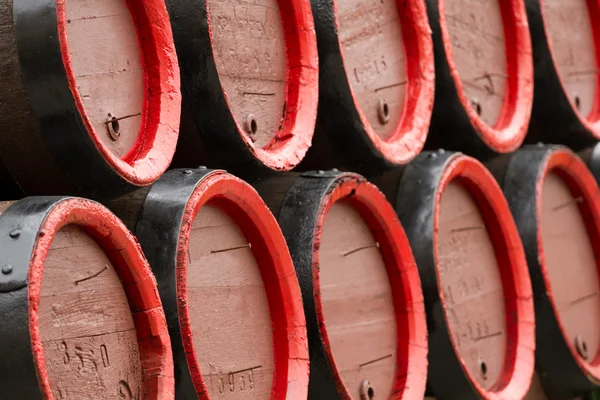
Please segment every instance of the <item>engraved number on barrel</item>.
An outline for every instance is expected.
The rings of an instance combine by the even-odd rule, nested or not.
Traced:
[[[118,386],[118,392],[119,399],[132,400],[133,398],[133,394],[129,385],[127,381],[123,380],[120,380]]]
[[[219,372],[217,381],[216,382],[219,393],[223,393],[227,391],[232,392],[254,390],[254,375],[253,371],[257,368],[247,369],[247,370],[231,372],[226,374]],[[213,385],[213,376],[217,374],[211,374],[210,379],[211,385]]]

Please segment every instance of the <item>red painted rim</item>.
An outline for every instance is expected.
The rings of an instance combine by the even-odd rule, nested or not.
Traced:
[[[400,18],[404,43],[405,53],[413,62],[406,64],[407,79],[406,92],[402,115],[399,122],[392,135],[384,141],[374,130],[360,107],[352,86],[348,83],[356,108],[366,133],[376,149],[383,155],[388,162],[395,164],[405,164],[418,155],[422,150],[426,141],[430,124],[434,100],[435,82],[433,44],[425,2],[421,0],[396,0],[398,14]],[[337,6],[337,0],[333,0],[336,18],[336,25],[339,29]],[[340,41],[339,46],[342,58],[344,58],[343,48]]]
[[[497,122],[493,127],[488,126],[477,114],[466,95],[454,61],[450,36],[446,25],[445,6],[445,0],[439,0],[439,9],[441,32],[448,64],[457,92],[459,99],[471,122],[486,145],[495,151],[501,153],[506,153],[516,150],[522,143],[527,133],[533,105],[533,70],[532,47],[525,5],[523,0],[498,0],[502,16],[506,47],[507,77],[507,87],[501,112]]]
[[[189,311],[187,306],[188,292],[187,287],[188,247],[192,224],[199,210],[208,203],[226,213],[239,227],[252,244],[251,250],[258,264],[266,292],[273,329],[274,361],[275,366],[271,399],[275,400],[287,398],[306,398],[308,394],[309,360],[306,325],[300,288],[286,242],[276,220],[256,191],[245,182],[223,171],[215,171],[207,176],[197,185],[185,209],[182,227],[178,240],[177,263],[177,279],[178,309],[182,340],[190,373],[197,393],[203,398],[210,399],[209,394],[200,370],[194,349]]]
[[[265,147],[257,147],[245,133],[239,121],[234,118],[239,134],[246,146],[254,156],[271,169],[288,171],[300,163],[311,145],[316,121],[318,98],[318,56],[316,36],[310,1],[306,0],[277,0],[283,25],[287,59],[285,96],[286,112],[279,131]],[[225,95],[230,110],[231,108],[229,101]]]
[[[87,114],[77,87],[76,79],[73,71],[67,38],[65,0],[57,0],[58,31],[62,57],[72,94],[85,127],[97,148],[110,166],[126,180],[135,185],[142,186],[149,185],[161,176],[170,164],[175,150],[178,137],[181,107],[180,78],[179,67],[169,19],[164,0],[125,0],[136,30],[144,76],[145,93],[142,114],[142,122],[136,143],[130,151],[122,158],[117,157],[102,141],[93,126]]]
[[[450,337],[460,363],[464,372],[479,395],[485,400],[516,399],[523,398],[528,390],[534,370],[535,326],[533,295],[528,268],[522,243],[506,199],[501,189],[489,171],[478,161],[473,158],[458,154],[447,166],[442,176],[435,198],[434,235],[435,261],[438,266],[438,239],[440,204],[443,193],[450,182],[457,181],[464,185],[473,197],[481,212],[494,247],[499,266],[505,301],[507,336],[507,351],[502,372],[495,386],[489,390],[485,390],[476,380],[469,371],[458,353],[458,346],[453,332],[449,330]],[[445,303],[443,291],[438,290],[441,301]],[[450,319],[444,308],[445,318]],[[440,275],[438,270],[437,279],[440,283]]]
[[[408,239],[394,210],[385,197],[375,186],[357,174],[348,174],[338,181],[336,187],[322,201],[315,229],[313,248],[313,288],[317,318],[328,360],[331,366],[338,391],[344,399],[352,399],[350,392],[344,383],[332,353],[324,318],[321,299],[320,282],[319,251],[324,223],[330,209],[336,202],[345,202],[353,207],[363,219],[380,245],[380,251],[386,267],[391,285],[396,317],[397,347],[397,360],[392,399],[415,399],[423,396],[426,386],[428,341],[424,303],[419,274]]]
[[[596,86],[596,91],[592,110],[589,116],[582,115],[577,109],[568,95],[566,96],[573,111],[582,125],[594,135],[598,139],[600,139],[600,79]],[[586,0],[590,17],[596,51],[596,63],[600,68],[600,50],[600,25],[595,22],[600,20],[600,0]],[[562,89],[565,94],[567,93],[562,77],[558,73],[558,69],[555,62],[553,47],[549,36],[544,28],[544,31],[554,67],[556,71]],[[546,26],[545,15],[543,4],[544,0],[540,0],[540,12],[544,26]]]
[[[38,314],[43,272],[45,260],[56,233],[63,227],[70,224],[76,225],[81,228],[97,242],[111,262],[123,285],[129,303],[137,333],[142,370],[143,384],[142,395],[143,399],[174,399],[174,377],[172,351],[165,317],[154,276],[135,238],[118,218],[100,204],[87,199],[75,198],[68,198],[56,204],[41,226],[37,241],[33,250],[28,276],[29,288],[28,298],[29,318],[29,326],[34,359],[41,391],[46,399],[54,400],[46,367],[40,333]]]
[[[541,224],[542,212],[542,200],[543,184],[547,175],[552,172],[558,174],[574,196],[580,197],[584,200],[578,204],[579,209],[585,224],[591,243],[600,243],[600,192],[594,177],[580,158],[568,150],[556,150],[547,160],[538,180],[536,190],[537,202],[537,214],[538,228]],[[547,296],[552,306],[555,317],[567,345],[573,357],[582,371],[596,380],[600,380],[600,353],[596,354],[592,361],[587,361],[580,356],[562,324],[554,298],[551,284],[546,266],[543,246],[541,229],[537,230],[538,256]],[[597,262],[597,267],[600,274],[600,246],[595,245],[593,249]]]

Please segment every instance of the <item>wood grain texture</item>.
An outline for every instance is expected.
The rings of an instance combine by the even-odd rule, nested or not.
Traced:
[[[470,101],[472,106],[480,117],[488,126],[493,127],[497,122],[503,107],[505,97],[507,74],[504,28],[499,4],[499,0],[444,0],[446,25],[450,40],[453,60],[462,84],[465,95]]]
[[[395,0],[344,0],[336,2],[338,15],[339,35],[343,53],[346,72],[359,106],[374,131],[383,139],[389,139],[400,124],[403,113],[405,94],[407,85],[406,58],[399,15]],[[389,120],[384,124],[380,119],[380,101],[387,103]]]
[[[363,380],[369,380],[377,398],[386,399],[392,395],[396,367],[397,347],[396,322],[390,284],[385,265],[373,236],[366,224],[354,208],[342,202],[337,202],[332,207],[325,218],[319,255],[321,299],[325,325],[332,353],[343,381],[353,398],[360,399],[360,388]]]
[[[283,27],[277,0],[257,0],[249,2],[240,0],[207,0],[214,55],[219,77],[233,114],[240,128],[249,135],[257,147],[265,147],[280,131],[282,120],[285,114],[287,61]],[[256,123],[256,134],[249,134],[246,130],[249,116],[253,116]]]
[[[144,104],[145,84],[136,30],[125,0],[66,0],[67,33],[69,53],[78,91],[82,99],[85,111],[98,135],[105,145],[119,157],[125,156],[135,145],[142,127],[142,109]],[[113,117],[121,120],[112,125],[118,128],[119,136],[117,141],[111,137],[107,123],[109,114]]]
[[[555,173],[550,172],[546,177],[543,186],[541,224],[542,244],[547,275],[551,287],[546,289],[553,295],[555,305],[568,341],[574,344],[576,336],[581,335],[585,341],[591,362],[598,353],[600,345],[600,281],[598,275],[598,269],[591,241],[578,208],[578,199],[574,198],[563,180]]]
[[[57,232],[44,264],[39,310],[39,325],[47,371],[56,399],[138,399],[141,394],[142,379],[141,364],[136,332],[127,299],[120,281],[109,260],[95,241],[76,226],[68,225]]]
[[[593,37],[592,24],[586,0],[575,0],[571,1],[557,0],[541,0],[542,9],[545,27],[555,64],[567,95],[575,107],[585,119],[593,112],[598,85],[598,74],[597,53]]]
[[[506,319],[502,283],[495,252],[481,213],[472,196],[462,184],[453,180],[446,188],[442,196],[439,211],[439,228],[437,248],[439,284],[443,294],[448,325],[454,338],[459,354],[471,375],[484,389],[490,389],[495,385],[502,372],[507,346]]]
[[[187,277],[188,291],[188,303],[194,346],[201,371],[211,399],[265,399],[270,397],[274,374],[274,362],[272,328],[266,293],[259,269],[247,240],[241,231],[228,216],[217,208],[206,204],[199,211],[193,225],[189,245],[189,261]]]

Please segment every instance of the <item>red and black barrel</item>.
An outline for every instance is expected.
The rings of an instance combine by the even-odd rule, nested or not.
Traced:
[[[426,147],[430,149],[442,148],[461,151],[481,157],[514,151],[522,144],[527,132],[533,100],[533,65],[530,38],[524,0],[485,0],[481,1],[459,0],[427,0],[429,19],[432,28],[435,53],[436,91],[431,127]]]
[[[306,399],[309,373],[306,328],[299,286],[287,246],[275,219],[263,201],[250,185],[224,171],[202,168],[169,171],[151,187],[115,201],[112,205],[133,229],[154,271],[167,316],[176,372],[175,397],[208,399],[231,398]]]
[[[320,63],[319,84],[320,89],[317,128],[313,144],[302,167],[306,169],[325,169],[342,166],[366,172],[407,163],[422,150],[428,131],[434,94],[434,65],[433,48],[424,0],[397,1],[393,0],[318,0],[312,2],[316,28]]]
[[[3,161],[0,174],[10,187],[3,195],[4,199],[19,197],[25,194],[78,194],[96,198],[115,196],[152,183],[167,169],[175,152],[181,103],[178,63],[164,0],[127,1],[123,0],[47,0],[31,2],[26,1],[2,0],[1,5],[0,24],[5,27],[0,35],[0,50],[4,56],[0,89],[0,154]]]
[[[19,201],[0,203],[0,308],[3,320],[0,332],[0,399],[52,399],[83,398],[106,399],[174,399],[173,361],[165,317],[154,277],[134,237],[117,217],[100,204],[85,199],[64,197],[30,197]]]
[[[394,206],[412,246],[423,287],[429,334],[428,394],[438,399],[520,399],[527,393],[534,368],[534,312],[531,288],[523,247],[509,208],[500,188],[489,171],[477,160],[458,153],[439,151],[423,153],[404,168],[380,180],[379,184]]]
[[[166,0],[181,66],[183,104],[180,141],[174,163],[181,167],[204,165],[245,173],[257,170],[291,170],[302,160],[311,143],[316,119],[318,96],[318,57],[313,18],[309,0],[262,0],[249,2],[238,0],[209,1],[205,0]]]
[[[391,206],[380,191],[360,175],[335,171],[318,171],[301,174],[286,174],[256,181],[255,185],[277,218],[288,244],[301,287],[307,324],[310,360],[309,399],[365,399],[382,398],[411,399],[422,398],[425,390],[426,373],[427,335],[422,295],[418,273],[407,238]]]
[[[533,46],[535,77],[535,91],[532,121],[527,141],[531,143],[542,142],[564,144],[576,150],[580,150],[597,142],[600,138],[600,83],[599,79],[600,43],[600,26],[597,22],[600,18],[600,3],[594,0],[574,0],[570,1],[552,0],[526,0],[527,11]]]
[[[600,191],[594,178],[582,160],[566,148],[555,146],[533,145],[525,147],[513,155],[495,161],[494,170],[508,200],[526,252],[534,293],[537,333],[536,368],[556,387],[573,397],[587,394],[600,378],[600,279],[598,269],[600,230]]]

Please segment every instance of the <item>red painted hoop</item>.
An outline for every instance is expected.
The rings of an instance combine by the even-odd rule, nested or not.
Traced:
[[[596,91],[592,111],[589,116],[582,115],[574,105],[572,100],[567,96],[571,108],[578,119],[583,126],[592,133],[595,138],[600,139],[600,79],[596,86]],[[596,50],[596,62],[600,69],[600,25],[593,21],[600,21],[600,1],[596,0],[586,0],[592,23],[592,28]],[[553,46],[549,36],[545,27],[546,26],[545,13],[543,5],[544,0],[540,0],[540,13],[549,50],[555,70],[558,71],[555,62]],[[564,93],[568,93],[561,76],[557,73],[559,83]]]
[[[130,306],[137,334],[144,382],[143,399],[174,399],[174,376],[171,346],[165,317],[154,276],[136,240],[119,219],[99,203],[90,200],[78,198],[68,198],[56,204],[41,226],[37,241],[33,250],[28,276],[29,288],[28,296],[29,320],[29,327],[34,360],[41,390],[46,399],[54,400],[46,368],[38,321],[38,311],[44,264],[47,255],[56,233],[63,227],[70,224],[77,225],[93,238],[106,253],[122,283]]]
[[[407,79],[407,93],[404,103],[402,116],[394,132],[388,139],[384,140],[374,131],[360,107],[352,86],[348,83],[353,100],[366,133],[376,149],[382,154],[388,162],[395,164],[405,164],[418,155],[423,148],[427,137],[432,113],[434,99],[435,81],[433,44],[425,2],[421,0],[396,0],[398,11],[401,23],[406,55],[417,61],[406,64]],[[337,0],[333,0],[336,18],[336,25],[339,29],[337,6]],[[344,58],[343,47],[338,38],[342,61]]]
[[[487,146],[500,153],[507,153],[515,150],[521,145],[527,133],[533,105],[533,70],[532,47],[524,0],[498,0],[501,9],[506,46],[507,76],[507,92],[504,99],[502,111],[494,127],[490,127],[477,115],[464,91],[462,83],[454,61],[451,41],[446,22],[445,9],[445,0],[439,0],[439,16],[443,42],[448,64],[460,102],[465,110],[471,123]]]
[[[427,356],[428,342],[424,303],[419,274],[407,237],[394,210],[385,197],[377,188],[359,175],[347,174],[323,200],[316,223],[313,247],[313,262],[312,266],[314,299],[318,322],[324,321],[320,287],[319,251],[325,218],[333,205],[338,202],[346,202],[354,208],[363,219],[380,245],[380,249],[388,274],[391,285],[395,311],[398,348],[395,380],[393,388],[393,399],[414,399],[424,396],[427,371]],[[328,360],[331,366],[337,389],[343,399],[353,399],[343,381],[332,353],[326,325],[318,323]]]
[[[600,243],[600,193],[595,179],[584,163],[579,157],[567,150],[556,150],[547,160],[539,176],[536,188],[537,225],[540,226],[542,214],[542,198],[543,184],[546,177],[550,172],[556,173],[565,183],[574,196],[579,197],[585,200],[577,204],[592,243]],[[595,355],[591,363],[581,357],[575,347],[574,343],[570,340],[562,323],[555,302],[551,284],[546,266],[541,230],[537,230],[537,248],[541,271],[547,296],[551,304],[558,325],[572,356],[581,370],[596,380],[600,380],[600,353]],[[600,246],[596,245],[593,250],[598,261],[600,254]],[[600,274],[600,262],[597,261],[597,267]]]
[[[182,220],[182,228],[179,235],[177,254],[177,278],[178,308],[182,340],[190,373],[197,393],[206,399],[210,398],[198,364],[193,344],[190,316],[187,306],[188,292],[187,288],[188,248],[192,225],[200,208],[209,203],[224,212],[237,223],[245,236],[251,238],[251,250],[259,266],[267,295],[273,330],[273,338],[275,367],[271,399],[276,400],[286,398],[306,398],[308,394],[309,360],[306,326],[300,289],[293,264],[285,240],[276,220],[256,191],[245,182],[223,171],[215,171],[202,180],[195,189],[186,206]]]
[[[505,302],[507,337],[507,354],[505,358],[503,370],[495,386],[487,392],[470,373],[460,356],[456,355],[464,372],[479,395],[486,400],[514,399],[523,398],[527,392],[534,370],[535,324],[533,297],[529,273],[521,240],[506,199],[501,189],[492,175],[479,161],[467,156],[459,155],[448,164],[441,178],[435,198],[434,229],[434,254],[436,265],[438,265],[438,254],[439,206],[444,191],[451,181],[458,180],[468,189],[480,209],[490,236],[499,263]],[[453,332],[448,330],[454,349],[458,348]],[[445,303],[443,291],[438,290],[441,301]],[[437,270],[437,282],[441,280]],[[445,319],[449,318],[444,308]]]
[[[316,122],[319,86],[319,77],[318,56],[316,36],[310,1],[306,0],[278,0],[285,38],[287,63],[285,96],[286,112],[278,134],[265,146],[261,148],[255,146],[251,139],[246,135],[239,121],[235,120],[240,137],[251,153],[264,164],[272,169],[288,171],[300,163],[311,145]],[[229,109],[232,109],[224,89],[223,89]]]
[[[142,122],[136,143],[130,151],[122,158],[117,157],[102,141],[92,124],[85,109],[81,95],[78,90],[70,56],[67,35],[66,0],[56,0],[59,39],[63,63],[78,112],[81,116],[85,127],[95,145],[110,166],[126,180],[137,186],[149,185],[161,176],[170,164],[176,147],[181,109],[180,76],[178,62],[169,19],[164,0],[125,0],[135,26],[140,52],[142,56],[141,62],[144,73],[145,92],[142,113]]]

